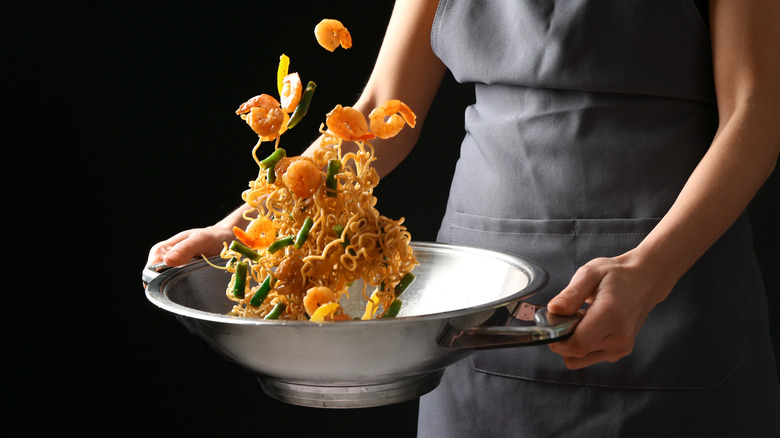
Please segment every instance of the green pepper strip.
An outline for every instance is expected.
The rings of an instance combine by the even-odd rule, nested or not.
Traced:
[[[270,291],[273,281],[273,277],[269,274],[263,281],[250,301],[250,305],[255,307],[259,307],[265,299]]]
[[[337,182],[334,176],[339,172],[341,165],[341,160],[333,159],[328,161],[328,166],[326,180],[326,195],[330,197],[337,197]]]
[[[276,180],[275,168],[274,167],[270,167],[266,170],[267,180],[268,184],[274,184]]]
[[[261,257],[258,253],[247,246],[238,241],[234,240],[229,247],[230,250],[237,252],[251,260],[256,262]]]
[[[264,319],[270,320],[274,320],[279,318],[286,308],[286,304],[283,302],[278,302],[270,312],[266,315]]]
[[[274,241],[267,249],[267,251],[272,254],[294,243],[296,238],[293,236],[287,236]]]
[[[400,310],[402,304],[401,300],[400,300],[396,298],[388,307],[388,309],[382,317],[383,318],[391,318],[396,317]]]
[[[306,114],[310,105],[311,100],[314,92],[316,88],[316,84],[312,81],[310,81],[304,91],[301,97],[299,104],[297,105],[290,118],[287,125],[287,129],[291,129],[300,122],[300,121]]]
[[[415,275],[410,272],[404,275],[400,281],[396,286],[394,291],[396,298],[403,293],[406,289],[415,279]]]
[[[275,151],[266,158],[260,162],[260,166],[265,169],[273,168],[281,159],[286,157],[286,153],[285,149],[281,148],[277,148]]]
[[[238,299],[244,298],[244,293],[246,285],[248,262],[239,262],[236,267],[235,278],[233,289],[233,295]]]
[[[298,249],[302,247],[305,242],[312,227],[313,221],[311,217],[307,217],[304,222],[295,239],[294,247]]]

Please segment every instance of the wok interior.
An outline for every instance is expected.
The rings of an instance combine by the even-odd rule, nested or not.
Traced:
[[[444,245],[418,245],[413,248],[420,265],[413,270],[416,279],[400,297],[403,303],[398,316],[421,316],[476,307],[498,301],[505,301],[525,288],[530,282],[533,271],[511,257],[505,258],[477,250],[469,251],[459,247],[451,248]],[[177,276],[166,286],[163,292],[172,302],[188,308],[223,315],[230,310],[234,303],[228,299],[225,292],[230,279],[230,274],[201,262],[189,270],[186,275]],[[350,290],[349,297],[342,298],[342,305],[349,316],[360,317],[365,309],[365,300],[362,296],[362,285],[356,283]],[[368,295],[373,291],[367,290]]]

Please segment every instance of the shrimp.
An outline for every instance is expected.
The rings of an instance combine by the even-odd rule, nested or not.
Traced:
[[[368,131],[368,125],[362,113],[351,107],[344,107],[338,105],[327,114],[326,123],[327,127],[337,136],[348,141],[366,141],[375,137],[375,134]]]
[[[392,137],[398,134],[406,122],[412,129],[416,123],[416,116],[412,110],[405,104],[399,100],[389,100],[377,107],[369,113],[370,129],[377,137],[384,139]]]
[[[246,114],[245,120],[258,135],[269,140],[275,138],[285,126],[285,114],[280,107],[280,103],[274,98],[267,94],[261,94],[250,99],[239,107],[235,114],[241,115]]]
[[[339,300],[339,295],[330,288],[323,286],[318,286],[308,289],[303,299],[303,304],[306,312],[310,317],[322,306],[329,303],[337,303]]]
[[[282,179],[286,187],[290,189],[295,195],[301,198],[309,198],[319,187],[323,178],[323,172],[311,161],[304,159],[299,159],[291,163],[283,174]]]
[[[260,217],[251,221],[245,231],[235,225],[232,230],[236,236],[241,242],[255,250],[268,247],[274,240],[276,236],[276,227],[271,219],[264,217]]]
[[[282,86],[280,94],[282,110],[286,113],[292,113],[300,102],[303,89],[302,83],[298,74],[299,73],[290,73],[283,78]]]
[[[316,25],[314,32],[317,40],[320,45],[328,51],[332,52],[340,45],[342,48],[347,49],[352,47],[352,39],[349,32],[340,21],[333,19],[324,19]]]

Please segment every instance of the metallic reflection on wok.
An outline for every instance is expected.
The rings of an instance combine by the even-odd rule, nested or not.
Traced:
[[[304,406],[343,408],[378,406],[409,400],[433,390],[438,384],[446,367],[470,354],[473,349],[512,345],[529,345],[555,341],[569,335],[580,317],[548,319],[544,308],[531,308],[531,317],[512,318],[512,313],[521,309],[527,316],[529,304],[516,305],[542,288],[547,282],[547,273],[532,262],[512,255],[460,246],[431,243],[413,243],[415,253],[420,265],[413,270],[417,278],[401,297],[404,304],[396,319],[327,323],[257,320],[225,316],[234,304],[224,294],[230,275],[201,262],[159,272],[148,266],[143,273],[148,300],[173,314],[190,330],[227,358],[257,373],[265,392],[281,401]],[[358,291],[341,303],[352,316],[362,316],[364,302]]]

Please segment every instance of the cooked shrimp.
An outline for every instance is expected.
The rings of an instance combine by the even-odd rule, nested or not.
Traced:
[[[369,113],[370,129],[377,137],[384,139],[392,137],[398,134],[406,122],[412,129],[416,123],[416,116],[412,110],[405,104],[399,100],[389,100],[377,107]]]
[[[314,32],[317,40],[320,45],[328,51],[332,52],[340,45],[342,48],[347,49],[352,47],[352,39],[349,32],[340,21],[333,19],[324,19],[316,25]]]
[[[313,162],[305,159],[299,159],[291,163],[283,174],[282,178],[285,185],[288,188],[296,195],[301,198],[309,198],[319,187],[322,182],[324,174]]]
[[[245,114],[250,112],[251,108],[258,107],[262,107],[269,108],[280,105],[278,101],[274,97],[267,94],[262,94],[255,96],[242,104],[240,106],[236,111],[237,115]]]
[[[339,295],[329,288],[324,286],[317,286],[309,289],[303,299],[303,304],[306,312],[311,318],[320,306],[330,303],[337,303],[339,300]]]
[[[295,109],[300,101],[303,89],[302,83],[298,74],[299,73],[290,73],[283,78],[282,86],[280,95],[281,101],[281,107],[284,112],[288,113],[292,113]]]
[[[327,114],[326,123],[327,127],[337,136],[348,141],[368,141],[376,136],[368,130],[368,125],[363,114],[357,110],[351,107],[344,107],[338,105]]]
[[[246,231],[238,227],[233,227],[234,234],[241,242],[255,250],[268,247],[274,240],[276,236],[276,228],[272,220],[264,217],[260,217],[251,221],[247,227]]]
[[[241,105],[236,112],[237,115],[246,114],[245,120],[258,135],[267,139],[271,139],[276,137],[285,125],[285,115],[280,107],[280,103],[274,98],[267,94],[262,94],[254,97]]]

